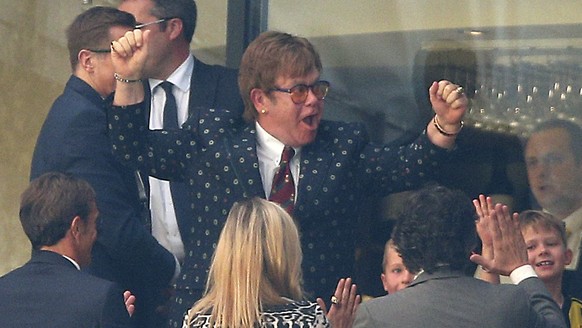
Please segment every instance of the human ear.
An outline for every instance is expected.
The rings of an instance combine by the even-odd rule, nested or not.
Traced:
[[[388,283],[387,278],[385,274],[386,273],[382,273],[380,277],[383,285],[384,290],[387,292],[389,291],[388,288]]]
[[[573,254],[572,250],[568,248],[568,250],[567,248],[564,255],[565,259],[564,264],[567,265],[569,265],[573,259]]]
[[[93,57],[91,51],[84,49],[82,49],[78,54],[78,66],[83,70],[88,72],[92,72],[94,70],[93,61]]]
[[[183,32],[183,23],[181,19],[178,18],[174,18],[169,20],[166,22],[167,29],[170,29],[170,39],[175,39],[179,37]]]
[[[76,240],[83,230],[82,224],[83,224],[82,220],[80,216],[75,216],[71,222],[69,231]]]
[[[264,91],[258,88],[253,88],[250,92],[250,99],[253,104],[256,111],[260,114],[264,114],[268,112],[268,98]]]

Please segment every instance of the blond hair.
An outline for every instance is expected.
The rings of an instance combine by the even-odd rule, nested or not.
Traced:
[[[210,326],[225,328],[253,327],[260,321],[263,306],[289,303],[288,299],[297,300],[304,299],[301,265],[302,257],[298,230],[293,218],[278,205],[260,198],[251,198],[234,204],[230,211],[220,236],[210,267],[205,295],[190,309],[189,326],[198,313],[211,313]]]

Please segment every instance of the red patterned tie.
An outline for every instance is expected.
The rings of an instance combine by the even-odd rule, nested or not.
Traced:
[[[294,149],[291,147],[285,146],[283,150],[280,163],[279,168],[274,177],[270,196],[270,200],[279,204],[290,214],[292,214],[294,206],[295,190],[295,186],[290,167],[290,162],[295,153]]]

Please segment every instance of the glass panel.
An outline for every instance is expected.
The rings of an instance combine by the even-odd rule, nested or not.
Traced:
[[[433,80],[447,79],[464,86],[471,101],[465,120],[465,131],[459,136],[457,153],[439,177],[439,182],[465,191],[472,197],[485,193],[505,202],[517,211],[539,206],[530,192],[523,156],[523,144],[534,126],[544,120],[556,117],[582,124],[582,84],[579,78],[582,72],[582,16],[582,2],[570,1],[549,4],[545,1],[453,1],[365,0],[356,2],[347,0],[321,1],[269,1],[269,28],[307,37],[321,53],[324,67],[323,77],[332,84],[326,103],[326,117],[330,119],[365,122],[374,141],[400,143],[410,141],[424,129],[434,113],[430,108],[427,90]],[[371,262],[359,268],[372,268],[373,273],[365,279],[363,289],[372,293],[381,293],[378,277],[382,252],[382,242],[387,239],[391,223],[403,201],[403,194],[397,194],[371,203],[365,216],[383,219],[384,227],[361,227],[363,238],[359,241],[365,251],[358,254]],[[572,172],[573,179],[582,179],[582,173]],[[368,280],[377,287],[366,286]],[[580,166],[572,171],[582,171]]]
[[[214,64],[225,65],[226,59],[226,30],[227,4],[228,0],[196,0],[198,11],[198,17],[197,24],[192,44],[192,48],[195,55],[201,60],[209,64]]]

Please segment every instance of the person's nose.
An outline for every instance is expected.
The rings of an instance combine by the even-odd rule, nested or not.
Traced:
[[[549,253],[547,248],[546,245],[540,245],[539,251],[539,255],[547,255]]]
[[[312,88],[308,88],[307,95],[307,97],[305,101],[305,105],[311,105],[315,104],[320,101],[316,96]]]

